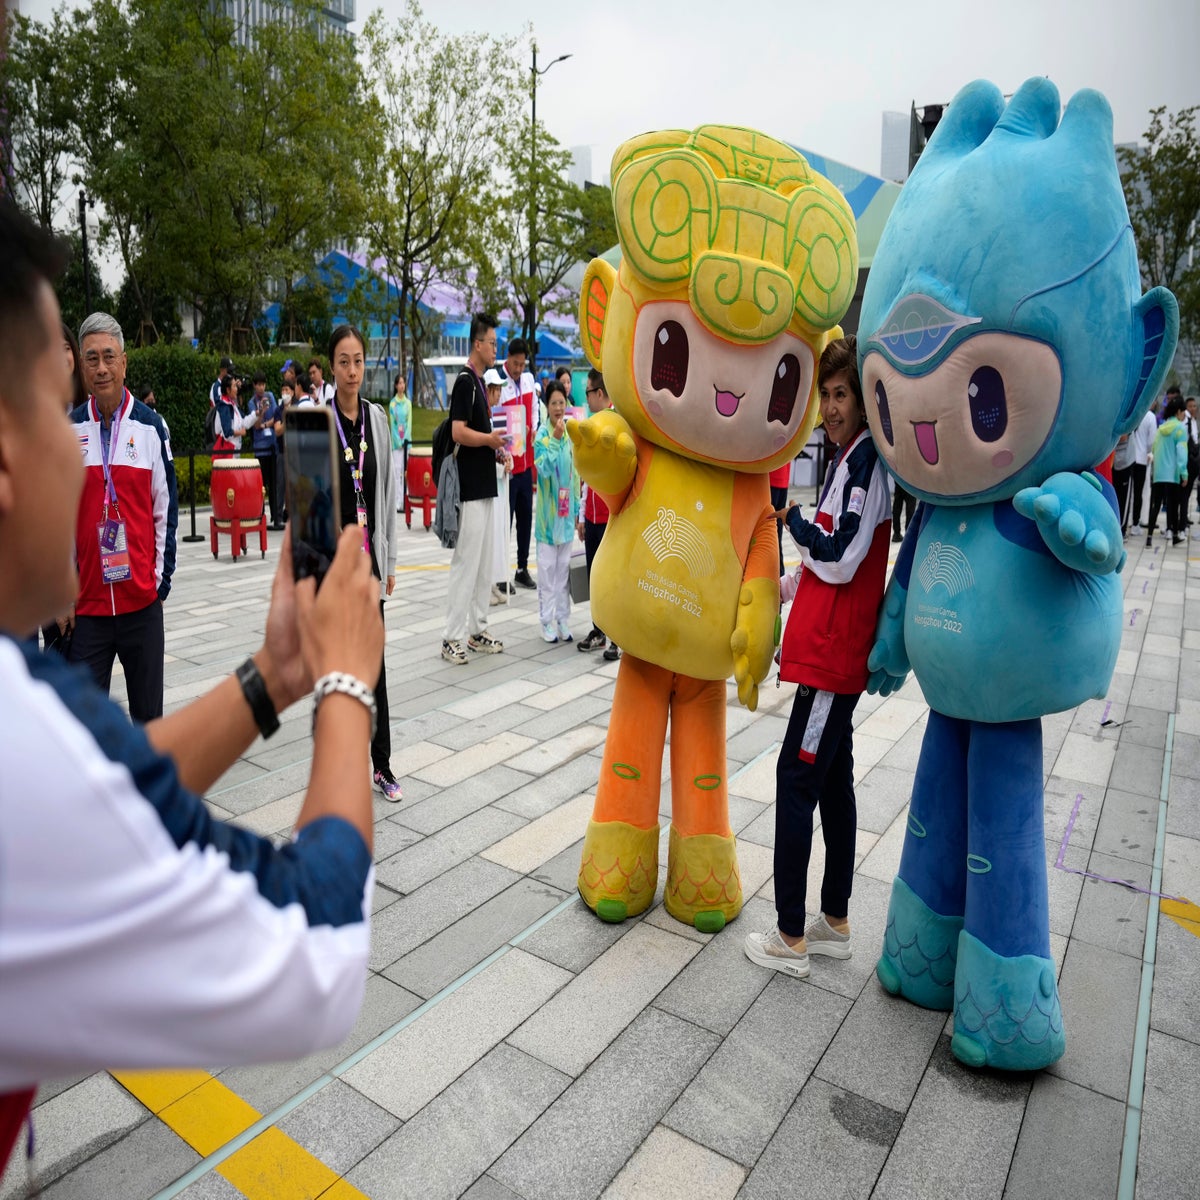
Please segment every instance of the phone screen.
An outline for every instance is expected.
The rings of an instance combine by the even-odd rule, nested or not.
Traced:
[[[284,435],[287,503],[291,533],[294,577],[298,580],[313,576],[320,585],[334,557],[339,531],[340,505],[338,474],[332,412],[328,407],[299,408],[291,407],[285,412]]]

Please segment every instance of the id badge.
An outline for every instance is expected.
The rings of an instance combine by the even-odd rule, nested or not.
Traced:
[[[568,487],[560,487],[558,490],[558,503],[557,514],[560,518],[569,516],[570,510],[570,493]]]
[[[360,501],[356,507],[358,524],[362,531],[363,537],[363,548],[365,553],[370,553],[370,549],[368,523],[368,515],[365,507]]]
[[[107,585],[128,581],[131,577],[130,557],[127,549],[125,521],[117,519],[109,518],[97,526],[102,582]]]

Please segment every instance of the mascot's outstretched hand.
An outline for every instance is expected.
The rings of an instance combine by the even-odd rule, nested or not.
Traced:
[[[777,638],[778,616],[778,584],[776,580],[757,578],[744,581],[740,592],[735,627],[730,643],[733,656],[733,672],[740,702],[751,712],[757,709],[758,685],[768,674]]]
[[[581,422],[571,419],[566,422],[567,433],[574,447],[576,469],[583,480],[598,492],[610,496],[622,496],[632,481],[636,467],[636,449],[631,429],[627,421],[614,410],[604,410]]]
[[[875,642],[868,658],[869,676],[867,690],[872,694],[889,695],[903,686],[910,668],[904,637],[904,619],[907,591],[894,576],[887,590],[878,618]]]
[[[1104,575],[1121,571],[1126,560],[1119,520],[1104,496],[1099,479],[1090,472],[1060,472],[1049,477],[1043,485],[1027,487],[1017,492],[1013,499],[1013,507],[1019,514],[1035,521],[1048,548],[1068,568],[1095,575]]]

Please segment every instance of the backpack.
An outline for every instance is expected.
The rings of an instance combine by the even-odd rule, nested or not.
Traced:
[[[440,481],[442,464],[448,456],[452,456],[457,448],[452,436],[450,417],[446,417],[434,430],[432,441],[432,456],[431,463],[432,477],[436,484]]]
[[[210,406],[204,422],[203,431],[203,449],[207,452],[213,451],[216,447],[217,438],[221,435],[221,427],[216,404]]]

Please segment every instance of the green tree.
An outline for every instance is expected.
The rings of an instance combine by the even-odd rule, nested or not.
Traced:
[[[365,226],[367,243],[397,287],[401,369],[413,358],[418,377],[422,349],[438,327],[424,303],[430,284],[466,275],[487,254],[484,239],[495,204],[503,131],[514,127],[523,100],[514,56],[516,41],[478,33],[446,35],[424,17],[417,0],[409,0],[399,20],[389,24],[378,10],[367,20],[361,39],[367,82],[381,109],[379,158],[368,181]]]
[[[1196,120],[1200,107],[1192,105],[1172,115],[1163,106],[1151,110],[1151,122],[1144,135],[1145,145],[1117,149],[1122,169],[1121,177],[1136,243],[1144,285],[1168,287],[1179,300],[1181,324],[1180,357],[1187,360],[1194,386],[1200,361],[1200,139],[1197,135]]]
[[[523,336],[532,344],[537,323],[549,315],[574,316],[579,298],[562,287],[563,279],[576,264],[603,253],[617,241],[609,187],[581,188],[565,179],[571,156],[538,122],[535,160],[531,159],[530,143],[510,145],[506,158],[510,182],[494,228],[495,243],[502,247],[503,276],[500,284],[506,288],[506,303],[521,319]],[[535,222],[536,245],[531,246],[531,219]]]
[[[46,229],[71,227],[73,211],[64,208],[65,190],[72,174],[71,154],[74,146],[70,117],[73,104],[71,60],[66,48],[74,44],[74,32],[63,10],[55,11],[47,26],[5,9],[0,11],[0,41],[5,42],[0,75],[0,110],[5,116],[8,130],[0,132],[0,165],[4,172],[3,188]]]

